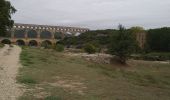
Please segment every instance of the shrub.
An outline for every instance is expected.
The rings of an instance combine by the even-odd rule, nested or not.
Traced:
[[[85,52],[90,53],[88,54],[92,54],[96,52],[96,47],[94,45],[90,44],[86,44],[84,47]]]
[[[64,51],[64,46],[60,44],[58,44],[54,47],[56,51],[60,52]]]
[[[149,60],[154,61],[152,60],[157,61],[161,61],[170,60],[170,53],[148,53],[150,54],[145,54],[143,57],[144,60]]]
[[[149,54],[137,55],[132,55],[131,58],[139,60],[143,60],[152,61],[163,61],[170,60],[170,53],[147,53]]]
[[[18,80],[17,78],[18,82],[26,84],[36,84],[38,82],[31,77],[27,76],[20,76],[19,78],[18,76]]]
[[[41,45],[41,47],[44,47],[44,49],[52,49],[52,45],[46,42],[43,42]]]

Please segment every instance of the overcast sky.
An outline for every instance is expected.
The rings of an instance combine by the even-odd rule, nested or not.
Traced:
[[[16,23],[35,24],[56,25],[63,26],[67,26],[84,27],[92,29],[106,29],[115,28],[119,25],[117,24],[122,24],[127,27],[136,26],[142,26],[146,28],[154,28],[159,27],[170,26],[170,0],[10,0],[13,5],[18,11],[13,15],[13,19],[14,19]]]

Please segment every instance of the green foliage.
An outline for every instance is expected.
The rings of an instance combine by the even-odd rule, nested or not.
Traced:
[[[1,41],[1,43],[6,44],[11,44],[11,41],[7,39],[5,39]]]
[[[168,28],[164,27],[166,28],[151,29],[148,31],[147,37],[147,41],[148,47],[147,47],[148,49],[146,50],[150,49],[151,51],[162,52],[170,52],[170,28]]]
[[[23,77],[18,77],[17,81],[18,79],[18,82],[26,84],[36,84],[37,83],[36,80],[35,81],[32,77],[26,76],[21,76]]]
[[[13,25],[14,21],[12,20],[11,19],[11,14],[15,13],[16,11],[16,9],[11,5],[10,1],[2,0],[0,0],[0,36],[5,36],[7,32],[7,29],[10,29]]]
[[[83,33],[80,35],[76,37],[77,36],[73,37],[75,36],[70,37],[66,37],[62,40],[59,42],[69,47],[71,45],[75,46],[79,48],[83,47],[83,45],[87,44],[85,43],[90,43],[96,46],[97,48],[102,47],[107,47],[110,42],[110,38],[112,35],[113,34],[117,32],[117,30],[113,30],[110,29],[106,30],[100,30],[90,31]]]
[[[62,33],[61,32],[58,32],[54,33],[55,40],[56,39],[62,39]]]
[[[85,52],[90,53],[88,54],[92,54],[96,52],[96,47],[93,45],[89,43],[85,45],[84,48]]]
[[[130,29],[131,33],[135,34],[138,33],[145,32],[144,28],[142,27],[137,26],[135,27],[131,27]]]
[[[40,45],[46,49],[51,49],[52,47],[52,45],[47,42],[44,42]]]
[[[167,52],[161,53],[160,52],[158,53],[154,52],[156,53],[149,53],[140,55],[132,56],[130,56],[134,59],[141,60],[156,61],[163,61],[170,60],[170,53],[165,53]]]
[[[59,97],[55,96],[49,96],[44,99],[46,100],[63,100]]]
[[[4,44],[0,43],[0,48],[4,47]]]
[[[58,44],[53,48],[57,51],[60,52],[64,51],[64,46],[60,44]]]
[[[125,64],[128,57],[129,56],[130,56],[132,52],[133,54],[135,47],[135,39],[131,33],[127,32],[125,28],[121,25],[119,25],[119,32],[117,34],[113,35],[110,48],[110,52],[112,55],[116,55],[121,63]]]

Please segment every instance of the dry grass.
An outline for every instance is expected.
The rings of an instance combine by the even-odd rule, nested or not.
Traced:
[[[151,62],[135,61],[129,61],[129,67],[124,67],[116,65],[110,65],[98,64],[86,61],[80,57],[76,56],[77,57],[66,56],[65,54],[56,52],[51,50],[42,50],[38,49],[24,48],[21,57],[21,61],[24,67],[20,69],[20,74],[18,77],[18,82],[26,84],[26,91],[22,97],[19,98],[22,100],[65,100],[170,100],[170,64],[164,64]]]

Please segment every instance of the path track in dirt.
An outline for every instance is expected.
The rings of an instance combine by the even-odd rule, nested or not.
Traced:
[[[20,66],[21,68],[21,65],[19,61],[20,54],[21,52],[21,48],[17,46],[10,47],[9,45],[5,45],[4,47],[0,49],[0,100],[16,100],[22,93],[21,89],[20,88],[21,85],[17,84],[16,82],[16,78],[19,68]]]

